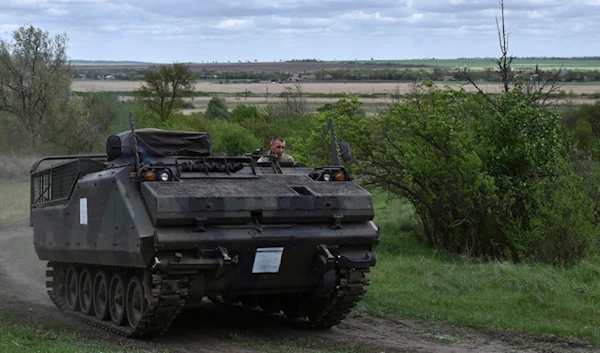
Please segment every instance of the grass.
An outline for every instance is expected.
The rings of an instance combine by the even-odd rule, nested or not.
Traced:
[[[273,332],[259,336],[251,331],[244,331],[236,330],[227,333],[227,339],[231,339],[235,343],[241,346],[250,348],[267,353],[289,353],[293,352],[314,353],[364,353],[371,352],[370,348],[353,346],[349,347],[342,347],[339,343],[327,342],[309,335],[298,337],[291,337],[281,334],[281,332]]]
[[[29,196],[30,192],[29,175],[29,171],[37,158],[29,156],[21,156],[6,154],[0,154],[0,163],[3,167],[0,171],[0,225],[9,224],[13,222],[22,220],[27,216],[30,202]]]
[[[410,206],[398,200],[387,201],[383,194],[376,194],[377,219],[382,231],[382,239],[378,254],[378,262],[371,274],[372,283],[361,305],[371,315],[391,314],[419,320],[445,322],[455,325],[482,327],[539,334],[549,334],[564,338],[571,337],[584,338],[595,344],[600,344],[600,281],[600,257],[593,258],[568,268],[558,268],[537,264],[518,264],[470,260],[426,247],[414,235],[418,230],[411,218]]]
[[[482,70],[486,68],[495,68],[496,64],[490,59],[417,59],[413,60],[386,60],[358,61],[358,63],[365,63],[399,65],[418,67],[433,67],[462,68],[467,67],[473,70]],[[515,58],[510,65],[514,69],[525,68],[534,69],[537,64],[539,69],[557,69],[562,66],[565,69],[592,70],[600,70],[600,59],[570,59],[572,58],[558,59],[547,58],[541,59]]]
[[[29,172],[33,164],[37,158],[32,156],[21,156],[14,154],[6,154],[0,153],[0,164],[3,168],[0,168],[0,180],[28,180],[29,176]]]
[[[48,353],[106,353],[129,352],[143,352],[140,350],[132,349],[129,347],[111,347],[105,344],[102,344],[78,334],[63,330],[59,330],[37,323],[28,323],[18,319],[0,315],[0,352],[7,353],[37,353],[41,352]]]
[[[28,214],[30,201],[29,197],[30,191],[30,184],[26,182],[5,181],[5,182],[0,181],[0,225],[4,225],[16,221],[24,219]]]

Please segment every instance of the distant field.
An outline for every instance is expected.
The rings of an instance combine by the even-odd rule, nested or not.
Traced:
[[[419,60],[392,60],[388,61],[384,60],[364,61],[360,63],[372,63],[376,65],[380,65],[386,63],[390,63],[395,65],[440,67],[457,68],[463,68],[467,67],[474,70],[482,70],[488,68],[497,68],[492,59],[450,59],[446,60],[442,59],[421,59]],[[559,69],[561,66],[565,69],[596,70],[600,70],[600,60],[566,59],[514,59],[511,65],[514,68],[523,68],[534,69],[537,64],[539,69]]]
[[[451,68],[462,68],[467,67],[473,70],[479,70],[496,67],[491,58],[487,59],[425,59],[403,60],[367,60],[327,61],[305,62],[301,61],[289,62],[230,62],[208,63],[190,63],[191,69],[195,71],[205,70],[258,72],[263,71],[288,71],[293,72],[343,69],[348,70],[360,69],[365,70],[400,69],[412,69],[440,67]],[[537,64],[540,69],[556,69],[562,66],[564,69],[600,70],[600,60],[592,59],[513,59],[512,68],[525,68],[534,69]],[[90,69],[146,69],[169,63],[119,62],[73,62],[74,67],[81,70]]]
[[[328,94],[339,93],[362,94],[391,93],[396,92],[403,94],[410,92],[412,83],[384,82],[310,82],[300,84],[304,93],[319,93]],[[292,83],[281,84],[271,83],[238,83],[220,84],[216,82],[210,82],[202,81],[195,84],[196,91],[233,94],[247,92],[254,94],[278,94],[285,91],[285,87],[295,87]],[[141,81],[109,81],[79,80],[73,82],[72,87],[73,91],[81,92],[94,91],[130,92],[140,87]],[[594,84],[570,84],[564,87],[564,91],[578,95],[595,93],[600,92],[600,83]],[[481,84],[480,87],[484,92],[492,94],[501,92],[501,86],[497,84]],[[448,84],[456,88],[463,85],[466,90],[471,91],[476,90],[470,85],[457,83]]]

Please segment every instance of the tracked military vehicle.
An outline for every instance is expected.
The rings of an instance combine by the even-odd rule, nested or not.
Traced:
[[[349,146],[343,142],[341,154],[333,138],[332,165],[311,168],[295,164],[283,165],[274,160],[260,165],[253,157],[223,157],[211,156],[210,134],[134,128],[107,138],[106,154],[44,157],[32,166],[30,219],[35,249],[40,260],[47,261],[47,288],[50,298],[60,310],[82,321],[127,337],[147,338],[164,333],[185,304],[200,302],[204,298],[277,312],[316,328],[329,328],[341,322],[362,297],[368,282],[365,275],[374,264],[378,236],[371,195],[354,182],[339,160],[340,155],[346,160],[349,156]]]

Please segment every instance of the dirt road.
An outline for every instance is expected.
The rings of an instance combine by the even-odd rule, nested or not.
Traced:
[[[457,327],[439,324],[423,324],[393,317],[381,318],[370,317],[358,311],[340,325],[328,331],[315,331],[301,328],[286,321],[282,316],[270,315],[237,307],[216,305],[209,303],[185,309],[166,334],[150,341],[141,341],[123,338],[92,327],[84,326],[78,322],[60,315],[45,293],[45,264],[37,259],[32,242],[32,231],[23,220],[10,226],[0,224],[0,316],[16,316],[62,330],[73,330],[88,340],[100,341],[109,345],[142,349],[148,352],[168,351],[173,352],[262,352],[267,347],[277,347],[281,350],[297,352],[338,349],[355,352],[422,352],[445,353],[486,352],[494,353],[515,352],[564,352],[575,353],[596,351],[577,340],[556,340],[552,338],[534,337],[520,334]]]

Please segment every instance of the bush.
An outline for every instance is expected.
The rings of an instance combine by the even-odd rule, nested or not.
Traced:
[[[220,98],[215,96],[208,102],[207,109],[205,113],[205,117],[212,119],[228,119],[231,117],[231,113],[229,112],[224,100],[220,99]]]
[[[519,233],[519,239],[512,239],[514,244],[519,246],[519,257],[525,259],[533,259],[556,265],[562,265],[569,264],[582,259],[593,250],[593,246],[600,230],[596,221],[596,202],[590,195],[591,190],[589,182],[583,177],[568,169],[562,171],[558,176],[541,180],[532,186],[531,193],[534,205],[528,229]],[[566,162],[562,162],[565,168],[569,168]]]
[[[261,146],[261,141],[249,131],[238,124],[225,121],[219,121],[213,123],[210,129],[212,144],[213,154],[235,156],[251,152]]]
[[[600,101],[593,104],[584,104],[578,107],[564,111],[564,124],[577,148],[583,152],[593,156],[596,160],[600,159]]]
[[[314,127],[313,121],[313,117],[309,115],[298,116],[285,118],[278,115],[276,107],[269,105],[265,107],[259,107],[254,105],[238,104],[232,111],[233,120],[241,126],[245,128],[255,136],[259,138],[262,146],[267,146],[274,136],[282,136],[286,141],[286,148],[289,153],[295,154],[299,151],[295,148],[297,145],[296,141],[303,141],[312,131]]]
[[[208,119],[201,113],[196,113],[192,114],[174,114],[171,118],[168,123],[165,127],[165,129],[170,130],[183,131],[206,132],[210,131],[212,126],[215,121]]]
[[[353,97],[322,108],[316,119],[320,124],[302,146],[303,157],[317,164],[327,162],[330,140],[321,135],[327,119],[334,118],[338,138],[348,140],[352,144],[354,159],[349,165],[365,185],[371,185],[409,200],[420,218],[425,238],[429,244],[469,256],[518,261],[533,260],[556,264],[567,264],[586,256],[596,237],[598,224],[594,212],[598,199],[589,185],[594,172],[581,173],[584,164],[577,166],[569,161],[560,117],[536,106],[537,94],[527,94],[518,83],[512,90],[492,100],[448,87],[441,89],[429,83],[416,86],[413,93],[404,99],[395,101],[372,118],[360,111],[360,102]],[[569,222],[560,223],[570,216]]]

